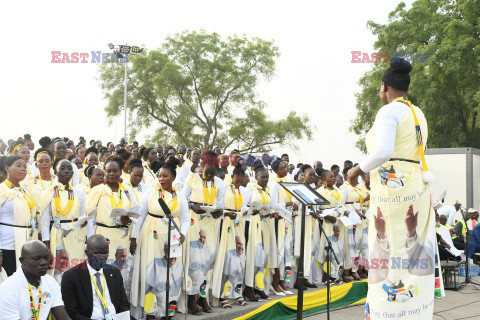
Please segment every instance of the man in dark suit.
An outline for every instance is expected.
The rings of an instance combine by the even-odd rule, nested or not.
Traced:
[[[109,252],[109,245],[105,237],[101,235],[94,235],[87,239],[87,248],[85,252],[87,256],[87,261],[72,268],[64,273],[61,285],[61,289],[64,303],[68,314],[74,320],[88,320],[111,319],[112,315],[124,312],[130,310],[130,305],[126,295],[121,274],[117,268],[106,264]]]

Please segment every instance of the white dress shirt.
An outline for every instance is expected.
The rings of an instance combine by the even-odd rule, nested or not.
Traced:
[[[93,304],[93,309],[91,317],[92,320],[101,320],[105,319],[105,317],[100,299],[92,282]],[[108,310],[110,314],[116,314],[115,308],[111,301],[108,286],[103,272],[103,268],[97,271],[90,266],[87,261],[88,270],[90,274],[94,281],[96,281],[96,277],[95,275],[98,271],[102,274],[101,278],[105,279],[105,292]],[[103,287],[103,280],[101,280]]]

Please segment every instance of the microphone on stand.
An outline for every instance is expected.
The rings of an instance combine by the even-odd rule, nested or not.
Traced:
[[[180,233],[179,229],[172,217],[171,212],[168,206],[165,202],[163,198],[159,197],[158,201],[165,215],[168,219],[168,230],[167,237],[168,235],[167,246],[167,254],[166,259],[167,263],[166,286],[166,290],[165,297],[166,295],[165,308],[165,318],[168,319],[169,315],[170,304],[169,297],[170,283],[169,279],[170,275],[170,261],[171,239],[171,227],[172,221],[176,230]]]

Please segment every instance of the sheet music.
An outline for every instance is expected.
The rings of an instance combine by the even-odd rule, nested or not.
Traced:
[[[139,214],[140,206],[136,206],[126,210],[122,208],[116,208],[112,209],[112,211],[110,215],[111,218],[115,218],[125,216],[127,216],[131,218],[135,218],[138,219],[140,215]]]
[[[205,211],[205,213],[210,214],[214,211],[217,210],[215,207],[211,206],[200,206],[201,209]]]
[[[112,316],[112,320],[130,320],[130,311],[126,311],[121,313],[113,315]]]

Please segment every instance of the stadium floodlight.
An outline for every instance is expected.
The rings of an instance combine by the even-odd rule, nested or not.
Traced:
[[[120,45],[120,52],[125,54],[129,54],[131,49],[131,47],[126,45]]]
[[[134,53],[139,53],[143,52],[144,48],[141,48],[136,46],[132,46],[131,48],[131,52]]]
[[[141,48],[137,46],[120,45],[116,46],[111,43],[108,44],[109,49],[113,50],[113,52],[116,56],[117,59],[125,59],[125,67],[124,90],[124,134],[125,142],[127,139],[127,77],[128,67],[127,69],[128,55],[131,54],[137,54],[143,52],[144,48]]]

